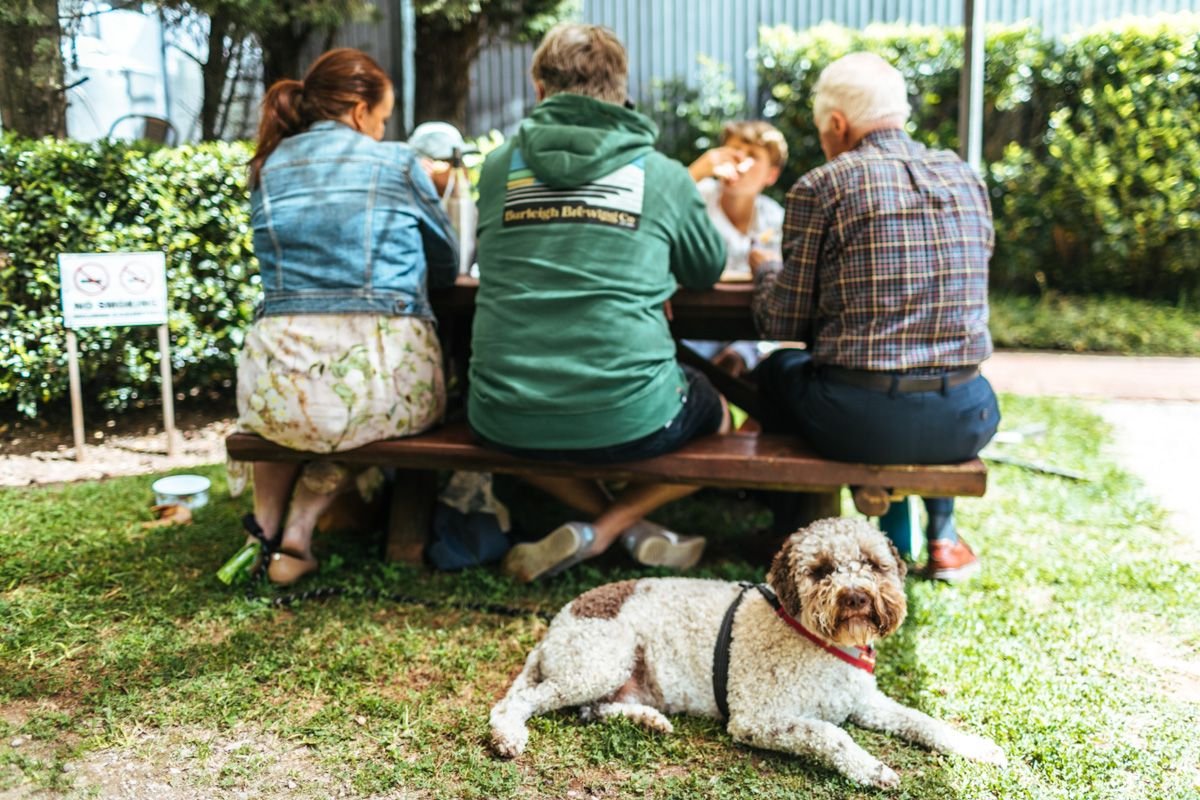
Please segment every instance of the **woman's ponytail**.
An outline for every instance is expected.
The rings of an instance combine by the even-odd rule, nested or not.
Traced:
[[[304,83],[293,79],[282,79],[274,83],[263,98],[261,117],[258,130],[256,152],[250,163],[250,188],[256,188],[259,182],[259,176],[263,163],[284,138],[303,131],[312,121],[304,118]]]
[[[302,132],[318,120],[339,119],[361,102],[372,108],[382,101],[391,84],[387,75],[375,61],[357,49],[339,48],[324,53],[311,65],[302,82],[290,79],[279,80],[272,85],[264,97],[255,155],[250,162],[250,185],[251,189],[258,187],[261,170],[266,160],[284,138]]]

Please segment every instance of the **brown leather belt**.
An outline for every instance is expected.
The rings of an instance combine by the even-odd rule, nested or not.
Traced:
[[[831,381],[882,392],[929,392],[952,388],[972,380],[980,374],[978,365],[947,372],[941,375],[915,377],[900,373],[860,370],[830,365],[821,365],[818,371],[821,376]]]

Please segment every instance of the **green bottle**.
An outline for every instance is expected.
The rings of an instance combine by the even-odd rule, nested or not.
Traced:
[[[257,540],[251,540],[244,544],[242,548],[221,567],[216,574],[218,579],[229,586],[241,573],[249,577],[250,566],[257,558],[263,545]]]

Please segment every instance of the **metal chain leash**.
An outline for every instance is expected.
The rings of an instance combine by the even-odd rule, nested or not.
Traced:
[[[349,599],[377,600],[384,599],[400,604],[421,606],[433,610],[461,610],[517,618],[532,615],[549,622],[554,615],[544,610],[517,607],[494,603],[465,601],[451,602],[378,589],[324,586],[270,597],[259,593],[257,587],[267,581],[268,564],[273,554],[278,548],[276,542],[267,538],[252,515],[248,514],[243,519],[244,526],[248,533],[262,544],[261,556],[251,572],[245,592],[245,599],[250,602],[264,601],[275,608],[290,607],[295,603],[339,597]]]
[[[432,610],[455,610],[489,614],[514,618],[518,618],[532,615],[546,622],[550,621],[554,615],[544,610],[509,606],[496,603],[440,600],[378,589],[326,586],[270,597],[257,594],[254,588],[256,581],[253,577],[252,582],[247,588],[246,597],[252,601],[266,601],[270,606],[278,608],[290,607],[294,604],[314,600],[323,600],[336,597],[347,599],[385,600],[399,604],[420,606]]]

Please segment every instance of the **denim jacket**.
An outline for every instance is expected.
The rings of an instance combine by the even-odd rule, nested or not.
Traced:
[[[285,138],[263,164],[258,187],[251,193],[251,220],[264,294],[259,316],[313,313],[372,313],[433,318],[425,283],[435,287],[453,285],[457,270],[457,241],[431,182],[407,144],[378,142],[337,121],[325,120],[312,124],[307,131]]]

